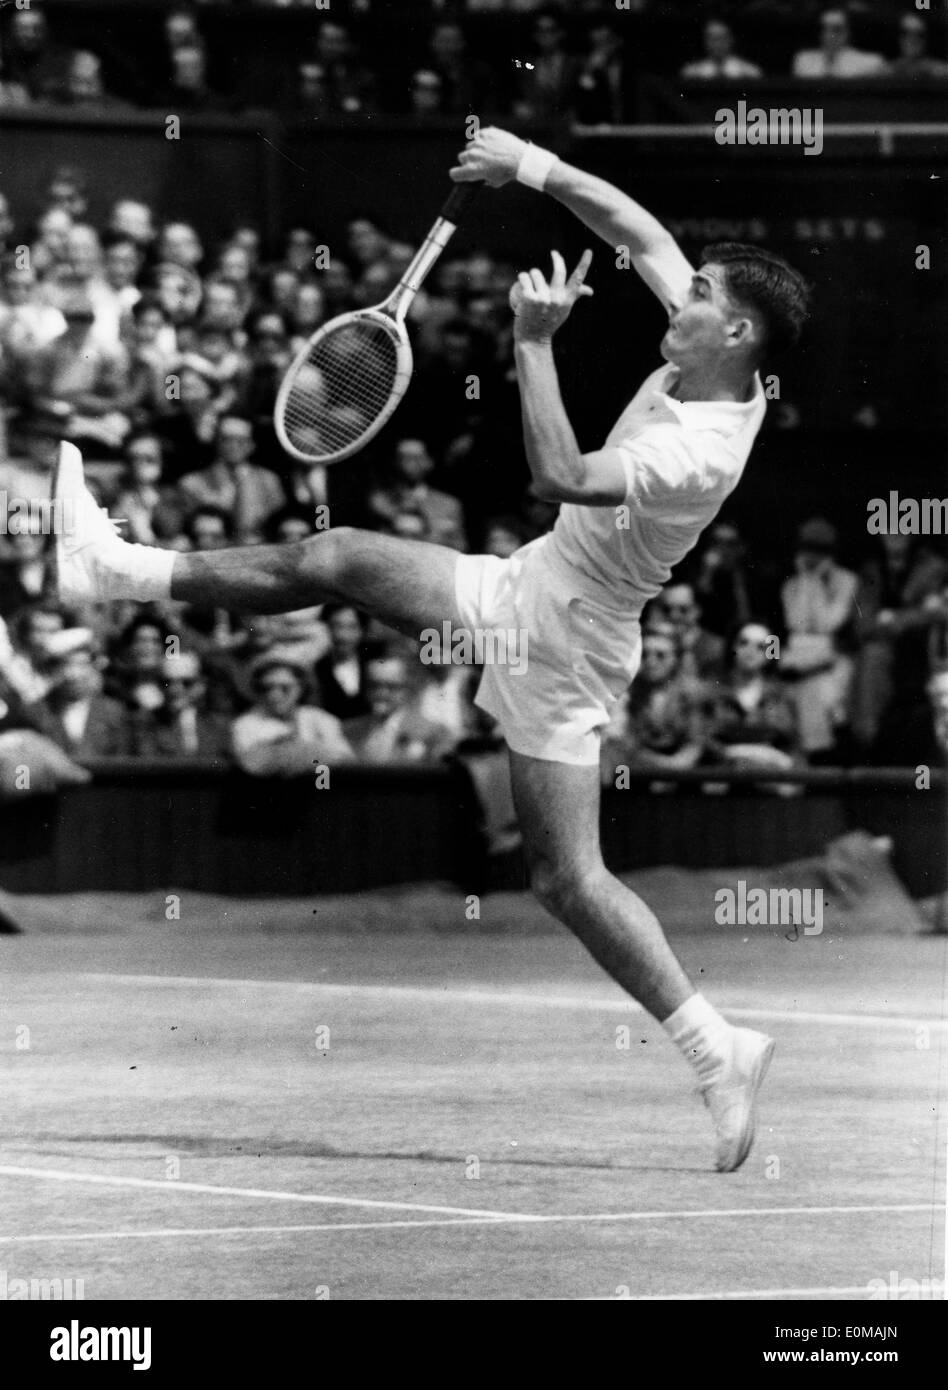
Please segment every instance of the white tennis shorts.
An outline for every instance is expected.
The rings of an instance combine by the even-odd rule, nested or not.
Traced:
[[[514,751],[537,758],[577,765],[599,765],[600,730],[608,723],[615,703],[627,689],[638,669],[641,652],[639,616],[576,593],[575,577],[547,549],[545,536],[506,559],[480,555],[459,555],[455,579],[457,608],[463,627],[474,636],[475,651],[478,633],[493,633],[494,640],[481,645],[485,660],[475,703],[496,719],[508,744]],[[489,660],[490,655],[505,651],[504,634],[508,653],[515,652],[518,660]]]

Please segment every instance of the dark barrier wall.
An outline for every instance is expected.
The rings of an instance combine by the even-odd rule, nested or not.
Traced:
[[[62,107],[32,107],[23,112],[0,112],[0,187],[9,200],[19,234],[29,234],[29,223],[43,207],[44,192],[55,170],[64,164],[81,170],[86,177],[90,202],[89,218],[97,226],[104,225],[110,206],[121,196],[150,202],[162,220],[191,220],[212,242],[243,217],[258,222],[269,235],[275,235],[281,224],[282,197],[276,181],[275,152],[265,143],[260,120],[223,116],[182,116],[181,139],[167,140],[166,111],[117,113],[66,113]]]
[[[180,888],[241,895],[317,895],[420,880],[452,880],[472,891],[523,884],[519,863],[489,864],[478,832],[476,806],[461,768],[336,769],[330,790],[316,790],[309,781],[273,783],[185,767],[156,768],[103,761],[92,784],[52,798],[25,799],[0,805],[0,885],[14,893]],[[936,790],[916,791],[909,773],[816,774],[805,795],[791,798],[756,793],[740,783],[726,796],[707,796],[687,777],[673,794],[651,794],[646,780],[605,794],[601,826],[607,862],[615,871],[670,863],[690,867],[772,865],[823,852],[829,840],[857,827],[893,837],[895,869],[915,897],[932,895],[946,887],[944,778],[935,773]]]

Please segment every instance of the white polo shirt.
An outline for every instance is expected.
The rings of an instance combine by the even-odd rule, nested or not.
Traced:
[[[679,402],[670,395],[679,371],[669,364],[649,376],[608,435],[605,446],[620,449],[627,481],[626,497],[619,507],[564,504],[549,539],[550,558],[558,567],[564,564],[576,575],[577,591],[612,606],[637,612],[667,583],[673,568],[690,551],[740,479],[766,410],[762,384],[756,375],[750,402]]]
[[[709,401],[679,402],[673,395],[679,368],[668,364],[650,374],[610,431],[604,446],[620,449],[628,486],[623,504],[618,507],[563,504],[544,556],[562,575],[564,564],[572,573],[577,592],[613,608],[636,614],[667,582],[674,567],[690,551],[740,479],[767,408],[760,376],[755,374],[751,399],[746,402]],[[638,261],[635,266],[669,311],[676,309],[687,294],[695,271],[676,247],[664,255]]]

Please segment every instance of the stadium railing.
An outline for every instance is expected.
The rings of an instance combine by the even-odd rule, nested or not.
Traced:
[[[309,779],[269,781],[206,764],[99,760],[91,783],[53,796],[16,796],[0,804],[0,885],[14,893],[181,888],[250,896],[303,895],[358,891],[403,882],[443,879],[477,892],[523,884],[518,855],[496,860],[488,853],[473,787],[461,764],[333,768],[329,787],[320,789]],[[671,863],[694,868],[778,864],[823,852],[829,840],[856,828],[893,838],[893,865],[913,897],[929,897],[946,888],[945,772],[932,768],[928,780],[914,768],[816,769],[780,774],[704,768],[688,771],[630,770],[627,790],[604,789],[602,821],[605,859],[616,871]],[[778,796],[771,788],[781,782],[804,788],[797,796]],[[727,787],[727,795],[707,793],[708,784]]]

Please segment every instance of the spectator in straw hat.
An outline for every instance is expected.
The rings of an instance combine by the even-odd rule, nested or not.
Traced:
[[[231,735],[233,755],[241,768],[252,775],[285,777],[313,775],[317,768],[352,761],[354,754],[338,720],[325,711],[302,702],[309,692],[309,669],[295,653],[274,647],[258,656],[250,666],[255,698],[254,707],[233,721]]]

